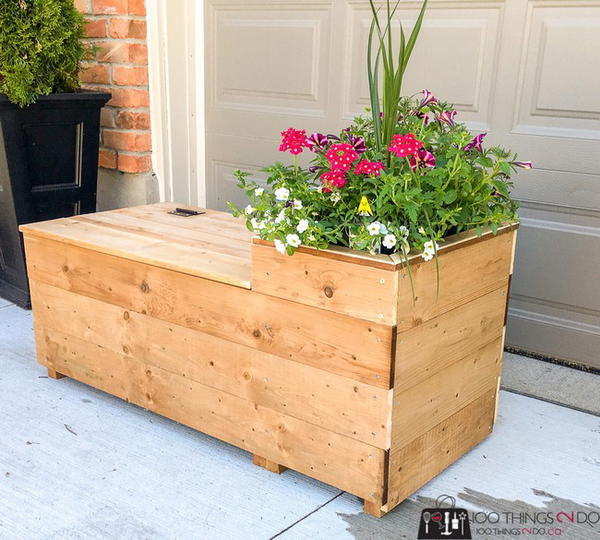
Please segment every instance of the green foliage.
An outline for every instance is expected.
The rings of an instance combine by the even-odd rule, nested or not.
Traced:
[[[250,179],[246,173],[238,172],[239,185],[248,195],[251,204],[243,209],[230,205],[235,215],[245,215],[249,228],[266,240],[282,242],[277,245],[291,255],[298,243],[323,249],[329,244],[343,245],[374,252],[393,243],[392,250],[405,257],[410,251],[421,251],[427,261],[437,252],[438,243],[448,236],[464,230],[490,228],[494,230],[502,223],[516,219],[517,204],[510,199],[511,175],[515,169],[516,156],[499,147],[468,147],[474,137],[463,124],[442,121],[453,110],[449,104],[435,100],[423,106],[420,98],[402,98],[395,115],[394,134],[412,133],[435,158],[435,167],[395,156],[386,149],[378,150],[371,116],[360,116],[338,137],[328,136],[328,142],[320,148],[314,147],[315,155],[309,170],[278,163],[264,170],[269,174],[266,190]],[[326,154],[333,144],[350,143],[357,138],[364,139],[366,150],[345,174],[346,184],[339,188],[323,182],[321,176],[332,168]],[[391,163],[378,174],[357,174],[353,171],[359,161],[383,162],[389,158]],[[367,199],[373,215],[361,215],[358,210],[362,197]],[[278,192],[282,188],[290,193]]]
[[[74,6],[73,0],[0,0],[0,93],[6,94],[11,101],[23,107],[35,102],[39,95],[75,91],[80,85],[78,76],[79,64],[86,55],[86,51],[82,43],[84,19]]]
[[[392,9],[390,0],[386,0],[385,25],[381,23],[379,11],[376,7],[374,0],[369,0],[373,16],[368,39],[367,54],[367,69],[375,142],[377,149],[381,150],[386,141],[390,141],[395,129],[395,116],[401,99],[403,78],[421,28],[428,0],[424,1],[407,42],[402,24],[400,21],[400,41],[397,53],[393,50],[392,31],[393,18],[398,7],[398,0]],[[379,91],[379,67],[381,61],[382,67],[382,92]],[[379,43],[377,53],[373,59],[373,45],[376,36]],[[380,94],[382,105],[380,109]]]

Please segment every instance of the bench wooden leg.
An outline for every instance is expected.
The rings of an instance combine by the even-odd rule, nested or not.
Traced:
[[[66,377],[66,375],[62,374],[51,368],[47,368],[48,377],[54,379],[58,380]]]
[[[288,468],[275,462],[268,460],[260,455],[253,454],[253,463],[258,466],[262,467],[268,470],[273,473],[280,474]]]
[[[364,512],[372,516],[379,518],[383,517],[387,512],[383,511],[381,503],[377,503],[364,500]]]

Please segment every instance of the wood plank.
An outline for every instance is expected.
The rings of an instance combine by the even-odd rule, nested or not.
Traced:
[[[51,367],[66,375],[251,452],[369,500],[382,496],[385,452],[366,444],[331,432],[232,395],[173,374],[156,367],[71,336],[65,336],[57,341],[50,339],[45,342],[45,354]]]
[[[282,474],[288,468],[278,463],[273,462],[263,457],[253,453],[252,463],[265,469],[276,474]]]
[[[20,227],[26,236],[41,238],[56,241],[61,244],[81,247],[135,261],[144,263],[249,289],[250,285],[250,258],[245,259],[218,253],[211,249],[187,246],[175,244],[167,239],[151,238],[144,234],[115,229],[108,231],[106,227],[98,224],[73,218],[66,218]]]
[[[180,273],[76,247],[27,236],[26,247],[30,277],[35,280],[199,331],[298,362],[383,388],[389,388],[391,380],[391,356],[393,331],[391,327],[304,305]]]
[[[395,380],[394,389],[402,391],[421,382],[470,353],[474,352],[502,335],[504,324],[504,310],[507,294],[507,285],[502,287],[413,328],[398,333],[396,347]]]
[[[454,414],[479,396],[486,390],[493,387],[498,389],[497,385],[501,370],[502,346],[502,338],[498,338],[475,352],[467,355],[462,359],[439,371],[420,383],[403,391],[397,387],[394,391],[392,419],[392,448],[402,447]]]
[[[489,236],[485,240],[463,246],[462,248],[449,251],[440,250],[439,263],[440,286],[438,295],[436,286],[437,280],[436,266],[434,262],[411,264],[414,292],[411,286],[409,276],[406,267],[400,271],[398,303],[398,329],[402,331],[419,325],[448,311],[497,289],[507,283],[513,261],[516,230],[495,236]]]
[[[61,373],[60,373],[55,370],[51,368],[48,368],[47,371],[48,377],[57,380],[59,380],[65,377],[65,375]]]
[[[173,225],[173,219],[177,220],[177,227],[195,232],[212,233],[216,238],[238,240],[242,239],[249,243],[255,234],[247,229],[243,218],[234,218],[231,214],[173,203],[161,203],[157,204],[126,208],[110,211],[116,214],[133,217],[155,224]],[[183,207],[203,212],[202,216],[183,218],[171,215],[167,212],[177,207]]]
[[[251,243],[248,238],[224,238],[218,235],[215,230],[206,231],[206,224],[200,230],[190,230],[171,220],[183,220],[191,218],[173,216],[165,213],[165,223],[141,219],[127,214],[119,214],[112,212],[107,212],[78,216],[77,221],[91,223],[108,228],[107,235],[113,229],[142,235],[149,238],[169,242],[178,245],[202,249],[220,256],[226,256],[238,259],[249,260]],[[197,216],[198,220],[204,216]]]
[[[244,399],[381,448],[389,448],[389,433],[388,416],[390,391],[327,372],[320,369],[266,353],[216,337],[157,319],[32,280],[31,288],[36,307],[36,324],[42,329],[43,339],[58,339],[55,334],[76,336],[90,343],[139,360],[174,374],[235,395]]]
[[[496,388],[494,386],[456,413],[404,446],[392,449],[390,457],[388,497],[384,510],[389,511],[409,496],[484,439],[492,431]]]
[[[368,266],[385,270],[393,271],[400,265],[388,255],[372,254],[366,251],[355,250],[342,246],[337,246],[331,245],[326,249],[319,249],[312,247],[301,245],[296,249],[295,253],[303,253],[310,254],[321,257],[355,264]],[[261,239],[257,237],[253,237],[252,242],[256,245],[261,245],[270,247],[274,246],[273,242]]]
[[[252,244],[252,289],[255,291],[359,318],[390,325],[395,325],[396,321],[397,272],[321,257],[312,252],[296,252],[293,257],[281,255],[272,247],[259,244]]]

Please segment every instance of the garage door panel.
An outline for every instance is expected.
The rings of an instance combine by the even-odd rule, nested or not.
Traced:
[[[235,10],[231,4],[224,6],[212,6],[210,18],[213,26],[210,48],[213,56],[212,98],[215,107],[260,113],[325,115],[327,101],[328,41],[330,34],[330,8],[326,5],[307,8],[301,1],[282,6],[266,3],[249,7],[242,4]]]
[[[531,2],[529,6],[527,35],[523,51],[523,67],[520,80],[516,123],[522,131],[526,125],[559,129],[593,130],[599,132],[596,138],[600,138],[600,101],[598,97],[600,89],[600,71],[598,67],[598,51],[600,47],[600,2],[574,2],[570,5],[556,5],[556,2]]]

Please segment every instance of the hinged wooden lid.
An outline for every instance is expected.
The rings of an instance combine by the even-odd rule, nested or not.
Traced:
[[[173,209],[183,206],[173,203],[154,204],[24,225],[19,228],[24,234],[53,240],[136,261],[249,289],[251,288],[251,263],[250,250],[252,234],[246,228],[243,220],[234,218],[228,213],[184,206],[203,213],[187,217],[169,214]]]

